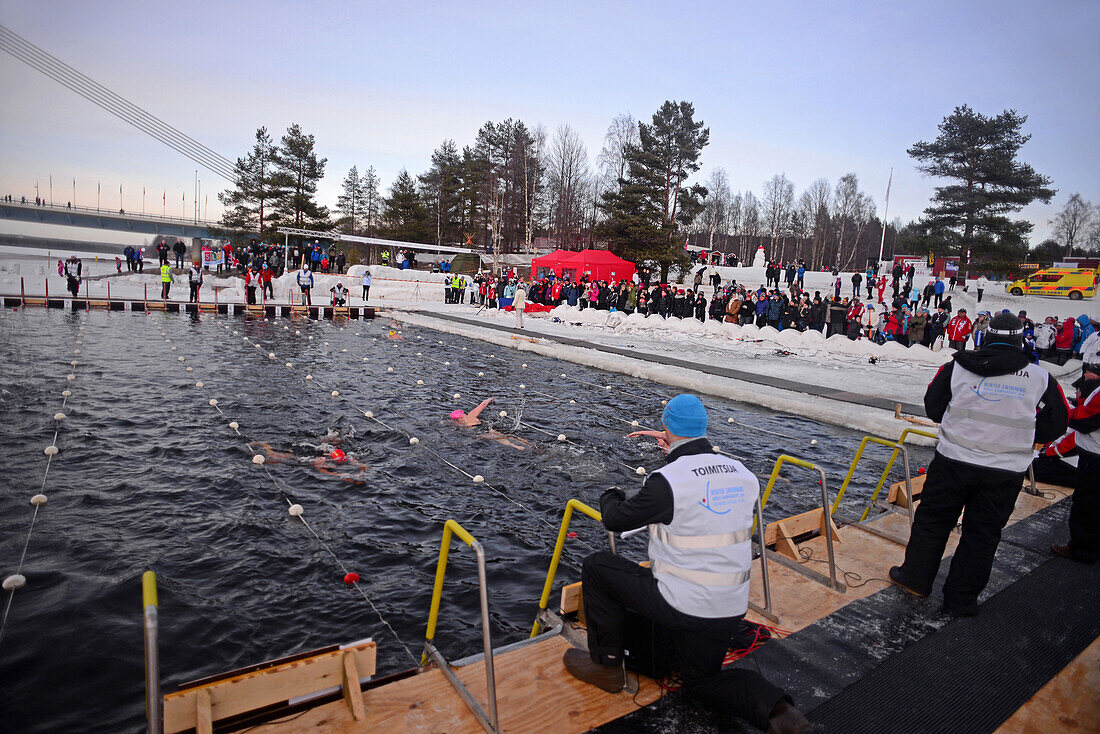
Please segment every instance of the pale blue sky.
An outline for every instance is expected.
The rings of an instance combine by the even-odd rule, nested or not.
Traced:
[[[895,169],[889,217],[917,218],[936,183],[916,173],[904,150],[916,140],[935,137],[937,123],[960,103],[992,115],[1010,106],[1030,116],[1023,158],[1052,179],[1059,192],[1052,206],[1034,205],[1023,212],[1043,235],[1054,212],[1073,191],[1100,204],[1100,51],[1096,42],[1100,2],[750,3],[640,2],[290,3],[0,2],[0,22],[232,160],[243,153],[261,124],[278,134],[294,121],[316,136],[319,152],[330,160],[320,199],[332,206],[341,179],[352,164],[377,167],[387,187],[402,166],[417,174],[426,168],[432,151],[445,137],[469,144],[483,121],[512,117],[553,130],[565,122],[578,129],[594,160],[611,117],[624,111],[646,120],[665,99],[689,99],[712,132],[701,178],[716,164],[727,168],[733,189],[760,191],[764,180],[783,171],[800,191],[814,179],[855,171],[881,211],[889,168]],[[161,190],[168,189],[168,212],[178,214],[183,191],[190,215],[195,164],[5,54],[0,57],[0,192],[30,193],[54,174],[54,200],[69,200],[75,176],[79,203],[94,204],[97,181],[103,181],[104,205],[116,205],[121,182],[127,210],[140,210],[142,185],[148,190],[146,209],[160,211]],[[203,170],[198,173],[216,215],[214,191],[225,183]]]

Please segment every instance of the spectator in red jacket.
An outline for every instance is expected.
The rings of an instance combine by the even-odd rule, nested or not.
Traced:
[[[1075,339],[1074,318],[1066,318],[1058,329],[1055,339],[1056,354],[1054,360],[1058,365],[1064,365],[1071,355],[1073,346]]]
[[[270,265],[265,263],[265,264],[260,272],[260,280],[265,298],[269,298],[273,299],[273,288],[272,281],[274,272]]]
[[[950,346],[958,351],[964,350],[966,342],[972,330],[972,322],[968,317],[965,309],[960,308],[954,318],[948,323],[946,331]]]

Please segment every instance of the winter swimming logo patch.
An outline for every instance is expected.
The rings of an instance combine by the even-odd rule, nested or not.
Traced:
[[[977,386],[971,386],[971,390],[981,399],[992,402],[999,402],[1002,398],[1019,399],[1024,398],[1027,389],[1023,386],[1019,386],[998,382],[990,382],[987,378],[983,378]]]
[[[742,485],[712,488],[712,483],[708,481],[704,498],[699,501],[700,505],[715,514],[723,515],[729,513],[734,506],[741,504],[744,500],[744,489]]]

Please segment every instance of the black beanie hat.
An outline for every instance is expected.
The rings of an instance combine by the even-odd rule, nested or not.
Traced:
[[[999,343],[1017,346],[1022,346],[1023,325],[1018,317],[1010,313],[1003,312],[994,316],[989,323],[986,339],[987,343]]]

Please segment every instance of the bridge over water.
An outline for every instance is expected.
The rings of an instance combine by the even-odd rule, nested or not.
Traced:
[[[85,207],[13,202],[0,202],[0,221],[13,221],[118,231],[139,234],[159,235],[184,238],[211,238],[211,230],[217,226],[217,222],[191,218],[125,213]]]

